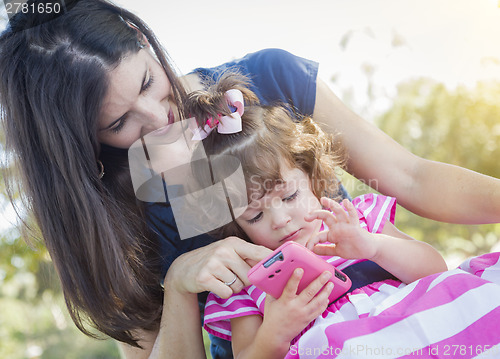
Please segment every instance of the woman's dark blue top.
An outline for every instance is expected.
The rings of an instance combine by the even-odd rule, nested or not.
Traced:
[[[286,104],[302,116],[308,116],[313,114],[316,95],[316,84],[318,68],[318,64],[312,61],[295,56],[283,50],[275,49],[268,49],[249,54],[244,57],[213,68],[198,68],[193,71],[202,77],[215,80],[225,71],[229,70],[236,71],[248,77],[252,82],[251,89],[258,97],[261,103],[265,105]],[[152,230],[157,233],[161,245],[163,277],[171,264],[177,257],[184,253],[211,243],[215,240],[207,235],[203,235],[181,240],[177,230],[173,213],[167,198],[167,203],[147,203],[148,222]],[[391,275],[373,262],[365,262],[364,267],[346,269],[353,283],[352,289],[391,277]],[[349,197],[346,192],[344,197]]]

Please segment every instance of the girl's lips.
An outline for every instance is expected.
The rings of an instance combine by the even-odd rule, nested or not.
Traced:
[[[282,239],[280,242],[292,241],[296,240],[299,236],[301,229],[300,229],[291,233]]]

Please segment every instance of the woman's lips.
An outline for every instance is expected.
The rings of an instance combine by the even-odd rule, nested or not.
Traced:
[[[172,108],[170,108],[168,114],[168,125],[173,124],[175,122],[175,118],[173,113]]]
[[[149,135],[156,136],[160,136],[165,134],[169,131],[171,126],[175,121],[175,118],[172,109],[170,109],[167,115],[167,117],[168,121],[166,125],[155,130],[149,133]]]

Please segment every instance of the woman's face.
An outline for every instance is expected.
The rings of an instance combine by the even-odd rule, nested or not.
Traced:
[[[99,119],[98,138],[101,143],[120,148],[129,148],[132,144],[143,136],[153,131],[164,127],[178,120],[177,108],[174,101],[171,85],[163,69],[159,63],[153,56],[148,47],[124,58],[118,66],[109,73],[109,88],[104,100]]]

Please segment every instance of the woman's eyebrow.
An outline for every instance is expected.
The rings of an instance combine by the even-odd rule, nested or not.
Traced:
[[[125,119],[128,114],[128,110],[127,112],[114,121],[110,124],[104,128],[100,129],[102,130],[106,130],[111,128],[117,123]],[[148,69],[146,69],[144,73],[142,81],[138,95],[139,95],[144,91],[144,87],[146,83],[147,73],[148,75]]]

